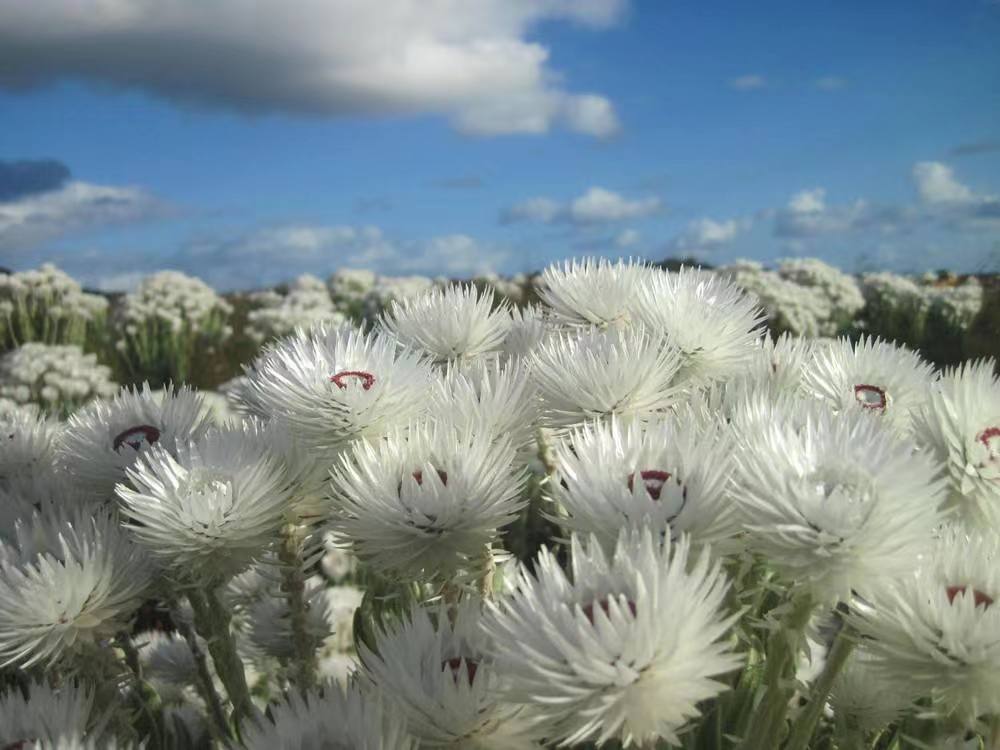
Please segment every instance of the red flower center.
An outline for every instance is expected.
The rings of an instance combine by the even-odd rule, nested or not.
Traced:
[[[986,609],[994,603],[994,599],[987,594],[974,588],[972,592],[975,607],[984,606]],[[953,585],[946,588],[947,596],[950,604],[953,604],[955,599],[959,595],[966,595],[968,588],[966,585]]]
[[[136,451],[138,451],[145,445],[151,445],[157,443],[161,434],[159,429],[150,425],[139,425],[130,428],[122,432],[114,438],[113,444],[113,448],[117,453],[124,445],[128,445]]]
[[[417,484],[422,486],[423,482],[423,474],[421,470],[416,470],[410,475],[413,477]],[[448,485],[448,475],[446,471],[437,469],[436,472],[443,485]]]
[[[461,676],[461,666],[464,661],[466,675],[470,685],[473,683],[478,669],[478,662],[469,658],[456,657],[445,660],[442,664],[442,669],[446,667],[451,669],[456,685]]]
[[[590,623],[594,624],[594,606],[597,605],[604,611],[605,615],[609,615],[610,611],[610,597],[605,597],[583,606],[582,610]],[[632,616],[635,617],[637,609],[635,604],[632,600],[627,600],[627,605]]]
[[[664,484],[673,476],[669,472],[658,470],[644,470],[640,472],[640,476],[645,486],[646,491],[653,500],[659,500]],[[634,491],[634,473],[628,476],[627,482],[629,491]]]
[[[363,371],[343,371],[330,376],[330,381],[337,385],[341,389],[347,388],[348,382],[352,379],[359,381],[364,391],[368,390],[375,384],[375,378],[373,374]]]
[[[995,460],[1000,457],[1000,427],[993,426],[983,430],[976,438],[986,449],[990,460]]]
[[[877,411],[884,412],[887,406],[887,400],[886,391],[882,388],[878,386],[867,384],[859,384],[854,386],[854,392],[855,398],[862,408]]]

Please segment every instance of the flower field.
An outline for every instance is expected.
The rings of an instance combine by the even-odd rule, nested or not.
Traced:
[[[713,269],[587,259],[554,265],[535,275],[455,281],[341,270],[326,280],[307,275],[274,290],[221,295],[199,280],[171,270],[152,274],[130,294],[93,294],[52,265],[0,277],[0,748],[364,748],[685,748],[691,750],[1000,748],[1000,495],[1000,287],[993,278],[844,273],[815,259],[784,260],[772,269],[747,261]]]

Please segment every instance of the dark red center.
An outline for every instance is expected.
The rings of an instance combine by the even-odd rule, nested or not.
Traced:
[[[113,448],[117,453],[124,445],[128,445],[136,451],[138,451],[145,445],[151,445],[156,443],[159,439],[161,434],[159,429],[150,425],[138,425],[125,430],[115,437],[113,444]]]
[[[655,500],[659,500],[664,485],[672,476],[669,472],[658,470],[644,470],[640,472],[640,476],[650,497]],[[627,482],[629,491],[634,491],[634,473],[628,476]]]
[[[878,386],[867,384],[854,385],[854,393],[856,401],[860,404],[862,408],[884,412],[887,406],[886,390]]]
[[[478,662],[471,659],[459,657],[454,657],[443,662],[442,667],[450,668],[457,683],[461,675],[461,666],[464,661],[466,675],[470,685],[473,683],[478,669]]]
[[[15,741],[4,746],[0,750],[27,750],[28,746],[33,744],[37,741],[32,738],[27,738]]]
[[[359,381],[364,391],[368,390],[375,384],[375,378],[373,374],[363,371],[343,371],[330,376],[330,381],[337,385],[341,389],[347,388],[348,382],[352,379]]]
[[[610,611],[610,597],[606,597],[583,606],[582,609],[589,622],[592,624],[594,623],[594,606],[597,605],[604,611],[605,615],[609,615]],[[627,603],[630,613],[634,618],[636,614],[636,604],[632,601],[627,599]]]
[[[416,470],[410,475],[413,477],[417,484],[422,486],[423,482],[423,474],[421,470]],[[443,485],[448,485],[448,473],[445,471],[438,469],[436,471]]]
[[[994,603],[994,599],[985,593],[973,588],[973,599],[975,607],[982,606],[987,608]],[[949,602],[953,604],[956,597],[960,594],[965,595],[967,591],[968,587],[964,585],[955,585],[946,587],[946,591]]]
[[[991,459],[1000,457],[1000,427],[989,427],[977,435],[977,441],[981,443],[986,448]]]

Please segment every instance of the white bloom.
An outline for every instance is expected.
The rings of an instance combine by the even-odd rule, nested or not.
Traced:
[[[553,330],[553,326],[542,308],[535,306],[528,306],[523,308],[512,308],[511,313],[511,321],[503,345],[503,355],[508,358],[528,358],[537,347]]]
[[[291,335],[297,328],[307,328],[317,323],[324,322],[331,325],[344,324],[347,319],[343,312],[336,308],[323,282],[316,277],[306,274],[298,278],[289,288],[285,296],[273,292],[251,295],[251,301],[259,306],[247,314],[247,334],[256,341],[263,342]]]
[[[364,437],[376,437],[422,413],[430,402],[433,373],[424,360],[413,352],[399,351],[396,341],[381,336],[365,335],[350,328],[330,328],[320,325],[280,342],[264,352],[247,371],[249,381],[247,387],[252,399],[271,416],[285,420],[300,437],[317,446],[341,447],[349,441]]]
[[[943,498],[942,483],[934,479],[938,466],[881,423],[855,411],[836,416],[817,408],[785,419],[777,412],[767,423],[757,422],[751,430],[742,430],[733,495],[743,513],[751,547],[761,553],[787,581],[805,587],[820,599],[849,600],[852,590],[863,591],[881,579],[910,571],[940,520],[939,506]]]
[[[910,686],[916,694],[932,697],[932,712],[938,716],[954,716],[970,725],[977,717],[1000,712],[1000,607],[994,603],[1000,598],[1000,540],[995,532],[975,533],[954,529],[944,534],[931,554],[910,574],[881,588],[868,606],[857,605],[855,619],[875,665],[890,681]]]
[[[9,489],[11,484],[19,481],[30,480],[33,476],[54,471],[54,442],[57,431],[57,425],[49,420],[26,411],[20,411],[7,416],[0,416],[0,489]]]
[[[248,630],[247,635],[252,644],[270,656],[283,660],[288,660],[296,656],[295,634],[292,629],[291,612],[287,596],[271,587],[247,607]],[[306,606],[306,634],[312,643],[318,644],[331,634],[333,623],[325,591],[325,582],[321,577],[313,576],[306,579],[303,594]]]
[[[96,499],[111,499],[115,485],[124,480],[126,469],[154,443],[169,452],[174,452],[179,444],[200,438],[206,428],[201,397],[187,387],[176,390],[168,388],[158,397],[146,385],[141,389],[123,389],[113,401],[92,403],[70,418],[58,441],[56,460],[78,486]]]
[[[480,604],[474,600],[466,600],[450,613],[443,605],[432,614],[425,608],[416,608],[401,622],[377,633],[377,652],[361,646],[360,656],[365,674],[407,719],[409,731],[419,739],[422,747],[452,747],[470,750],[490,748],[516,750],[534,745],[523,736],[524,726],[518,719],[519,707],[504,702],[498,695],[499,680],[489,650],[489,639],[482,629]]]
[[[668,342],[681,351],[683,360],[681,379],[699,384],[726,379],[740,373],[753,355],[763,317],[754,300],[735,285],[717,276],[696,269],[684,268],[678,273],[664,273],[653,275],[640,286],[633,307],[633,317],[644,324],[649,331],[663,334]]]
[[[177,633],[165,633],[158,631],[148,631],[133,637],[142,667],[144,677],[154,688],[164,702],[182,702],[185,698],[185,688],[195,684],[198,678],[195,658],[186,640]]]
[[[419,424],[406,431],[398,430],[377,443],[359,441],[350,454],[345,454],[333,474],[334,506],[331,526],[340,544],[351,544],[356,554],[380,570],[405,571],[412,575],[446,575],[481,560],[501,528],[512,521],[523,504],[520,494],[524,474],[513,466],[514,452],[508,438],[495,439],[487,433],[460,432],[444,424]]]
[[[92,643],[126,630],[152,580],[152,569],[141,551],[129,540],[108,513],[99,513],[92,518],[79,517],[69,521],[36,521],[49,527],[42,535],[49,538],[40,551],[20,549],[18,562],[8,562],[0,568],[0,599],[4,604],[0,611],[0,657],[5,665],[15,663],[23,666],[54,661],[65,651],[79,644]]]
[[[921,359],[919,355],[905,348],[876,339],[862,337],[854,346],[846,337],[831,345],[817,349],[805,375],[806,389],[827,403],[837,412],[858,410],[881,417],[901,433],[910,430],[912,416],[923,404],[931,381],[932,367]]]
[[[925,405],[914,420],[914,438],[941,463],[948,481],[950,503],[959,509],[965,519],[975,524],[986,521],[1000,531],[1000,381],[994,373],[994,360],[981,360],[947,371],[931,388]]]
[[[55,744],[64,737],[76,735],[82,736],[96,723],[93,714],[93,695],[90,689],[69,683],[56,690],[42,682],[32,682],[28,690],[28,698],[24,697],[18,688],[13,687],[0,695],[0,748],[34,748],[37,744]]]
[[[269,707],[270,720],[262,719],[244,726],[242,732],[244,746],[249,750],[337,750],[344,747],[353,750],[412,750],[414,743],[405,730],[405,723],[397,713],[386,708],[381,697],[372,691],[363,691],[355,684],[345,689],[327,685],[322,696],[311,694],[304,698],[297,691],[290,691],[286,701]]]
[[[681,353],[659,335],[638,327],[560,335],[541,344],[532,359],[532,375],[538,384],[543,407],[542,424],[558,428],[567,428],[596,419],[605,419],[616,413],[621,418],[645,418],[668,409],[680,399],[681,391],[675,381],[683,362]]]
[[[865,731],[876,731],[897,720],[913,707],[915,696],[908,680],[889,679],[876,665],[869,651],[864,648],[858,648],[853,652],[833,683],[829,699],[834,715]]]
[[[510,313],[506,304],[495,305],[492,291],[480,293],[474,286],[453,285],[442,290],[434,289],[422,295],[391,304],[390,310],[382,319],[382,327],[406,346],[426,354],[436,363],[464,362],[495,353],[500,349],[511,323]]]
[[[718,562],[711,562],[708,554],[690,560],[687,537],[676,544],[647,530],[622,534],[611,558],[595,538],[586,543],[574,534],[572,542],[572,582],[549,551],[543,550],[536,565],[537,578],[522,571],[516,590],[501,600],[485,624],[494,639],[498,670],[508,680],[511,699],[523,704],[539,735],[566,745],[589,740],[599,743],[616,738],[626,746],[645,745],[661,738],[677,745],[684,723],[699,715],[697,704],[718,695],[725,687],[714,678],[738,667],[740,662],[723,639],[735,619],[722,613],[724,596],[728,585]]]
[[[119,483],[117,490],[124,514],[134,522],[128,529],[150,552],[186,577],[215,581],[225,580],[246,567],[261,556],[275,537],[284,520],[290,491],[280,464],[271,453],[259,425],[249,423],[235,427],[212,429],[198,440],[178,445],[174,454],[157,444],[144,453],[126,473],[131,486]]]
[[[41,343],[27,343],[0,356],[0,396],[23,403],[30,402],[38,403],[47,411],[55,414],[71,412],[93,398],[111,398],[118,390],[118,386],[111,378],[110,368],[97,362],[96,354],[86,354],[76,345],[49,345]]]
[[[556,321],[565,326],[601,327],[624,326],[631,322],[633,306],[641,289],[651,278],[664,272],[640,262],[618,260],[615,264],[603,258],[588,258],[581,261],[573,260],[560,265],[553,264],[543,271],[537,283],[538,296],[549,306]]]
[[[613,548],[623,527],[646,525],[655,532],[668,530],[675,536],[681,532],[689,532],[695,542],[708,542],[735,535],[740,529],[726,492],[733,465],[733,441],[718,425],[693,425],[689,415],[656,420],[644,425],[634,422],[626,425],[614,418],[608,423],[593,425],[575,431],[556,446],[557,472],[550,485],[552,494],[560,509],[559,523],[574,531],[597,536],[609,550]]]

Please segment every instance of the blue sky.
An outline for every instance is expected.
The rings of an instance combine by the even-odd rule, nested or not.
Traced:
[[[21,269],[51,260],[91,284],[127,288],[140,274],[166,267],[192,272],[223,288],[266,285],[309,271],[323,276],[342,266],[369,266],[381,272],[464,276],[484,270],[525,271],[573,255],[695,256],[709,263],[811,254],[846,268],[1000,270],[1000,3],[985,0],[908,0],[872,2],[680,2],[672,0],[287,0],[250,14],[247,0],[152,2],[148,0],[0,0],[0,265]]]

